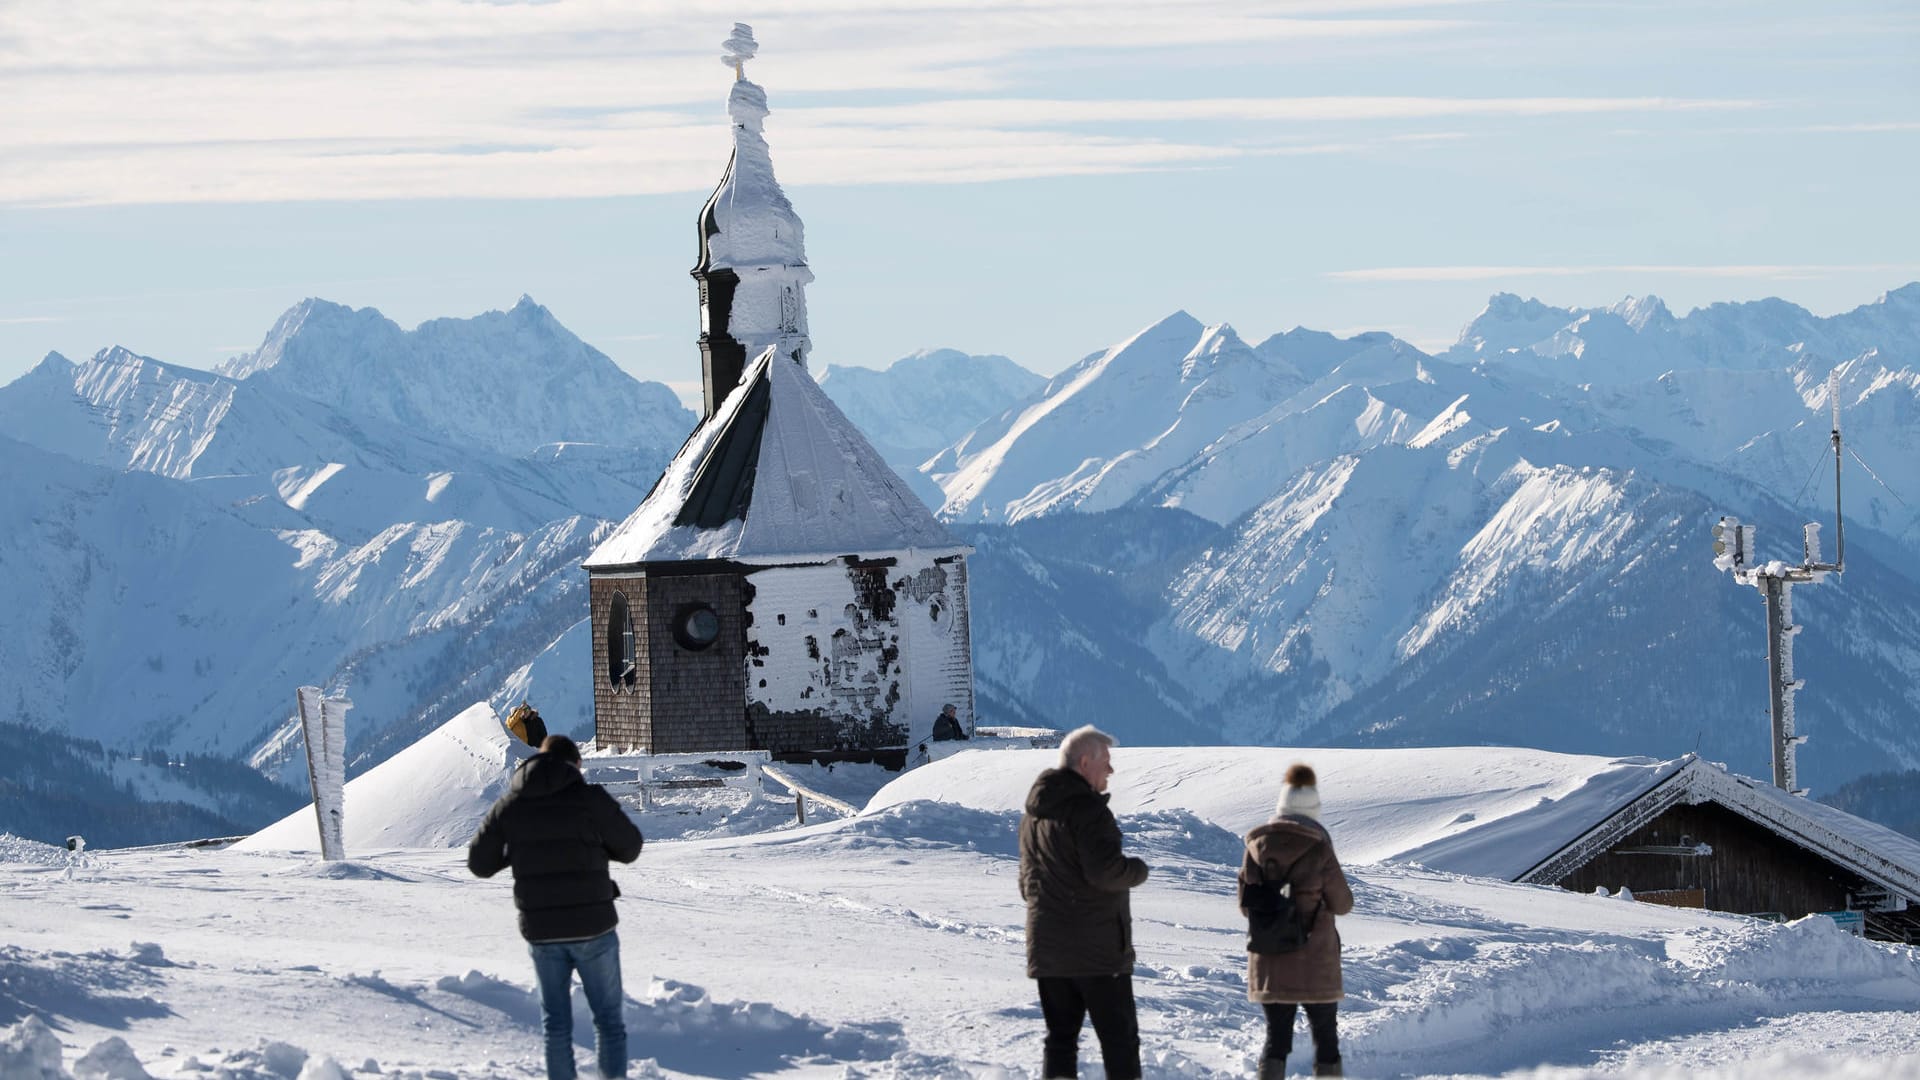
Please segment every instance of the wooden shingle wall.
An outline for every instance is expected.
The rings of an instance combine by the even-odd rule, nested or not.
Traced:
[[[1790,918],[1847,908],[1848,893],[1863,883],[1824,858],[1715,803],[1678,804],[1557,883],[1575,892],[1592,892],[1597,885],[1616,892],[1622,885],[1634,891],[1702,890],[1707,909],[1740,913],[1776,912]],[[1710,846],[1711,855],[1645,853],[1644,849],[1680,848],[1684,843]]]
[[[736,572],[649,577],[644,677],[648,691],[652,743],[648,749],[656,753],[751,749],[745,718],[745,636],[742,580]],[[675,639],[673,624],[687,608],[704,603],[719,617],[719,640],[703,650],[690,650]]]

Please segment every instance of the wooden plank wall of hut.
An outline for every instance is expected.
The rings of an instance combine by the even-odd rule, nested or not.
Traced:
[[[1706,908],[1739,913],[1776,912],[1789,918],[1847,908],[1848,893],[1864,884],[1855,876],[1818,855],[1716,804],[1677,805],[1556,884],[1575,892],[1591,892],[1601,885],[1613,892],[1624,886],[1634,891],[1703,890]],[[1680,847],[1684,842],[1711,846],[1712,855],[1628,853],[1627,848]]]

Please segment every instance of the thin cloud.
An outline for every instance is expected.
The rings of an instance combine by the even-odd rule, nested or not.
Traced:
[[[1920,263],[1804,265],[1788,264],[1699,265],[1512,266],[1452,266],[1372,268],[1325,272],[1323,277],[1338,281],[1419,283],[1486,281],[1511,278],[1570,277],[1627,274],[1642,276],[1669,275],[1686,277],[1779,280],[1808,280],[1847,274],[1896,272],[1907,273],[1920,270]]]
[[[223,94],[230,111],[203,116],[204,125],[167,127],[160,117],[71,118],[70,134],[30,155],[0,156],[0,202],[46,206],[134,203],[243,202],[342,199],[589,197],[688,192],[711,187],[715,161],[725,158],[726,128],[707,116],[656,109],[607,113],[558,125],[543,114],[440,115],[431,123],[383,109],[364,87],[333,99],[325,114],[311,118],[306,138],[291,140],[283,126],[250,120],[247,108],[279,114],[294,102]],[[1068,101],[1045,99],[961,99],[906,106],[806,107],[780,111],[769,128],[786,182],[803,184],[950,183],[1212,167],[1254,155],[1341,153],[1455,135],[1383,130],[1372,135],[1271,146],[1275,131],[1197,131],[1190,122],[1290,123],[1418,121],[1479,116],[1541,117],[1645,111],[1753,108],[1756,101],[1654,98],[1314,98]],[[1146,130],[1101,134],[1097,125],[1121,123]]]
[[[43,316],[20,316],[18,317],[0,317],[0,325],[15,325],[30,324],[59,323],[68,321],[65,317]]]
[[[564,4],[286,0],[181,0],[161,7],[131,0],[94,0],[85,19],[43,4],[14,11],[0,43],[0,99],[25,103],[0,132],[0,205],[32,206],[401,198],[563,198],[693,191],[710,186],[726,140],[718,43],[735,12],[707,0],[578,0]],[[1074,101],[1006,94],[1007,87],[1034,83],[1040,58],[1069,55],[1082,70],[1146,63],[1171,51],[1215,50],[1230,64],[1305,61],[1344,41],[1426,48],[1466,24],[1451,18],[1478,0],[1318,0],[1250,5],[1235,1],[981,0],[958,17],[948,0],[797,0],[755,26],[765,46],[752,73],[774,92],[773,137],[787,182],[821,184],[954,182],[1209,167],[1259,152],[1225,134],[1183,131],[1186,120],[1277,122],[1663,108],[1664,104],[1363,98]],[[1320,139],[1299,152],[1338,152],[1354,138],[1343,132],[1341,148]],[[1099,133],[1101,124],[1133,124],[1126,136]]]
[[[1694,99],[1659,97],[1532,97],[1486,98],[1354,96],[1170,100],[1132,99],[1093,101],[997,98],[933,102],[907,106],[800,109],[797,114],[810,123],[856,125],[1001,125],[1040,126],[1051,124],[1201,121],[1349,121],[1422,119],[1470,116],[1519,117],[1754,109],[1769,103],[1750,99]]]

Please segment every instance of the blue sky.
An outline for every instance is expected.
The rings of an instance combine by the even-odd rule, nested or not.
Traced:
[[[525,292],[636,375],[691,389],[697,382],[693,217],[725,164],[727,80],[718,49],[734,18],[752,23],[762,48],[748,73],[768,89],[776,169],[808,225],[814,363],[881,366],[921,346],[1001,353],[1048,374],[1180,307],[1255,339],[1299,324],[1344,333],[1383,328],[1427,348],[1446,344],[1496,290],[1572,306],[1655,292],[1675,308],[1775,294],[1830,314],[1920,277],[1920,11],[1910,3],[1612,2],[1180,2],[785,0],[767,10],[683,0],[563,0],[537,4],[367,0],[79,0],[68,5],[25,0],[0,14],[0,381],[15,377],[51,349],[79,359],[111,344],[199,368],[255,346],[280,312],[307,295],[379,309],[402,324],[508,307]]]

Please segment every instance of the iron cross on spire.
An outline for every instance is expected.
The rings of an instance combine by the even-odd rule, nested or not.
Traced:
[[[1797,565],[1778,560],[1762,562],[1756,560],[1754,528],[1726,515],[1713,527],[1715,566],[1732,572],[1735,583],[1754,587],[1762,593],[1767,607],[1768,639],[1769,695],[1774,785],[1792,794],[1805,795],[1807,791],[1797,786],[1796,749],[1807,737],[1795,733],[1794,694],[1805,685],[1793,672],[1792,639],[1804,628],[1792,622],[1791,590],[1794,585],[1820,583],[1828,573],[1844,572],[1844,530],[1840,499],[1842,441],[1840,432],[1838,372],[1829,374],[1827,391],[1832,411],[1830,442],[1834,455],[1836,547],[1836,561],[1828,563],[1821,560],[1818,523],[1806,523],[1803,532],[1803,561]]]
[[[756,55],[758,47],[749,24],[735,22],[730,36],[722,43],[724,52],[720,59],[723,64],[733,68],[736,75],[736,81],[744,81],[744,64]]]

